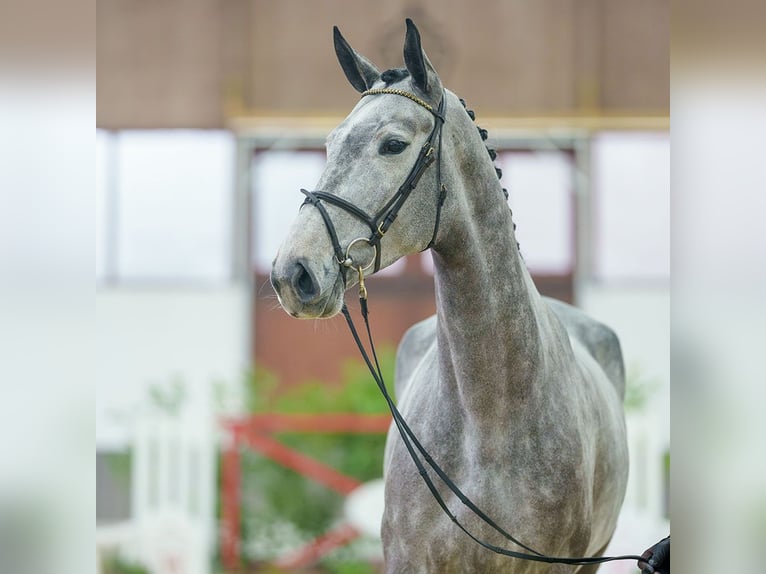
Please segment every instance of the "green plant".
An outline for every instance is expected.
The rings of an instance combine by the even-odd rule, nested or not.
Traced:
[[[368,370],[361,360],[349,360],[343,365],[341,381],[335,383],[313,380],[284,389],[280,388],[278,376],[260,366],[246,379],[246,401],[249,413],[275,412],[286,413],[322,413],[345,412],[376,414],[388,412],[386,404]],[[392,348],[382,348],[379,354],[381,368],[385,381],[393,381],[395,354]],[[393,386],[388,389],[393,396]]]
[[[132,450],[112,452],[105,452],[101,454],[111,475],[120,487],[126,490],[130,488],[130,480],[132,469],[133,459]]]
[[[177,376],[168,382],[164,383],[153,383],[149,386],[148,393],[148,399],[149,403],[159,410],[169,415],[178,415],[186,399],[186,388],[184,382]]]
[[[138,564],[125,560],[117,554],[113,554],[102,560],[101,566],[103,574],[149,574],[149,570]]]
[[[625,411],[639,411],[645,408],[648,399],[655,393],[659,386],[659,382],[654,378],[646,376],[637,364],[630,364],[627,370],[624,404]]]
[[[330,529],[339,520],[343,500],[342,496],[253,452],[244,452],[242,459],[242,510],[245,553],[252,559],[263,560],[278,555],[284,545],[296,546]],[[261,368],[255,370],[246,380],[246,402],[251,413],[341,413],[380,414],[388,412],[386,404],[362,361],[349,361],[344,365],[342,380],[336,383],[328,383],[314,380],[284,389],[280,388],[278,379],[273,373]],[[385,434],[320,434],[291,432],[278,434],[277,438],[286,445],[362,482],[381,477]],[[364,573],[370,571],[363,562],[355,562],[346,556],[338,560],[329,556],[322,563],[324,570],[341,574],[353,572]],[[394,353],[393,349],[382,349],[379,356],[385,380],[393,381]]]
[[[374,567],[368,562],[356,560],[336,560],[329,558],[321,562],[322,567],[326,570],[328,574],[374,574],[376,571]]]

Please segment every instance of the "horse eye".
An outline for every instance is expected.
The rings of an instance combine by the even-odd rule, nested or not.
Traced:
[[[389,140],[384,142],[380,150],[380,154],[399,154],[406,148],[408,144],[399,140]]]

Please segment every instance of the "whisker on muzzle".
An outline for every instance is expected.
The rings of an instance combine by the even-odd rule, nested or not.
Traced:
[[[267,278],[261,285],[257,290],[257,295],[260,296],[266,288],[267,286],[272,289],[270,291],[274,292],[271,282],[270,278]]]

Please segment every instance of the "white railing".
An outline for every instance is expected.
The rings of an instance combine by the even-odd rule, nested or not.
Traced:
[[[666,492],[664,462],[669,443],[661,433],[658,417],[649,411],[629,413],[626,418],[630,464],[629,476],[626,494],[616,531],[606,552],[607,555],[640,554],[647,548],[669,534],[670,523],[666,516]],[[604,564],[598,572],[605,574],[632,574],[638,572],[634,562],[623,561]]]
[[[102,529],[97,538],[98,545],[113,547],[126,561],[144,566],[151,574],[211,574],[215,539],[215,432],[211,415],[198,412],[189,411],[177,416],[158,412],[136,416],[133,443],[131,519],[126,523]]]

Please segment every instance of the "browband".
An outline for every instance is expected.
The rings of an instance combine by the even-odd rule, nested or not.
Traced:
[[[391,88],[382,88],[378,89],[370,89],[362,93],[361,98],[369,95],[392,94],[405,97],[427,109],[429,112],[434,113],[433,107],[428,103],[414,94],[399,89]]]

